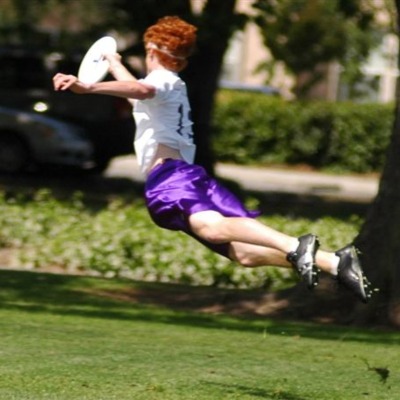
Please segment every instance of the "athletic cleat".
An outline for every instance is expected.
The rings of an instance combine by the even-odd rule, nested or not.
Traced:
[[[315,264],[315,255],[319,246],[319,242],[317,236],[311,234],[307,234],[302,236],[298,238],[299,242],[299,245],[296,251],[288,253],[287,259],[293,266],[303,281],[305,281],[309,289],[313,289],[318,283],[318,270]]]
[[[371,284],[366,277],[363,272],[358,255],[358,250],[352,245],[348,245],[335,253],[340,259],[338,269],[337,281],[356,295],[362,302],[367,303],[371,297],[373,291],[371,287]]]

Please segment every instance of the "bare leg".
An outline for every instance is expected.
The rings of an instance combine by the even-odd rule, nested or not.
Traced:
[[[289,236],[273,229],[252,218],[238,217],[224,217],[216,211],[202,211],[194,214],[190,216],[189,221],[192,231],[200,237],[212,243],[223,243],[235,241],[245,243],[272,248],[287,253],[296,249],[298,245],[297,238]]]
[[[292,264],[286,260],[286,253],[285,253],[278,250],[262,246],[255,245],[239,242],[231,242],[229,255],[231,259],[246,267],[274,266],[279,267],[292,268]],[[334,253],[318,250],[316,256],[316,263],[320,269],[330,274],[336,274],[338,261],[338,257]]]
[[[229,257],[243,266],[248,267],[273,266],[289,268],[292,268],[291,263],[287,261],[285,253],[278,250],[266,247],[239,242],[231,242],[229,252]]]
[[[296,249],[298,245],[298,239],[275,230],[252,218],[234,217],[227,218],[214,211],[206,211],[193,214],[188,220],[194,233],[200,237],[212,243],[231,243],[230,253],[230,257],[245,266],[251,267],[272,265],[283,267],[291,267],[291,265],[286,259],[286,254]],[[338,262],[338,258],[335,254],[319,250],[316,255],[316,264],[323,270],[331,274],[335,274]]]
[[[299,238],[289,236],[270,228],[251,218],[225,217],[215,211],[205,211],[194,214],[188,218],[192,231],[198,236],[211,243],[230,243],[230,259],[236,260],[244,266],[251,267],[272,265],[282,267],[288,267],[292,266],[287,260],[288,253],[294,251],[298,258],[293,265],[311,290],[318,282],[314,261],[322,270],[337,276],[337,281],[352,292],[362,301],[366,303],[373,293],[368,281],[363,272],[354,246],[350,245],[334,253],[319,250],[315,245],[315,235],[305,235]],[[307,260],[300,259],[309,256],[312,251],[312,264],[310,268]],[[302,263],[300,267],[307,266],[306,270],[298,267],[298,259]]]

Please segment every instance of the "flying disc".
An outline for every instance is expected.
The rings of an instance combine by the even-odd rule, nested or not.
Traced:
[[[109,36],[105,36],[93,43],[86,53],[81,62],[78,73],[78,79],[82,82],[90,84],[101,81],[107,74],[109,66],[109,62],[104,58],[104,54],[115,53],[117,50],[117,44],[115,39]]]

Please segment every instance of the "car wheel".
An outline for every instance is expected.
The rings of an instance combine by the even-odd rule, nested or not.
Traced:
[[[95,165],[87,170],[90,174],[102,174],[108,167],[110,163],[110,159],[98,159],[97,161],[96,159]]]
[[[27,167],[29,159],[29,153],[27,147],[23,141],[17,136],[13,134],[5,133],[0,133],[0,171],[3,172],[13,173],[22,171]]]

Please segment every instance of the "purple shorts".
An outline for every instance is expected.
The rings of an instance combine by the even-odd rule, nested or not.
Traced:
[[[150,216],[157,225],[165,229],[182,231],[190,235],[212,250],[228,258],[229,243],[213,244],[205,241],[192,233],[188,221],[189,216],[198,212],[211,210],[216,211],[226,217],[247,217],[254,218],[261,213],[247,210],[239,199],[213,178],[209,176],[203,167],[180,160],[166,159],[163,163],[157,166],[150,172],[145,185],[145,197]]]

